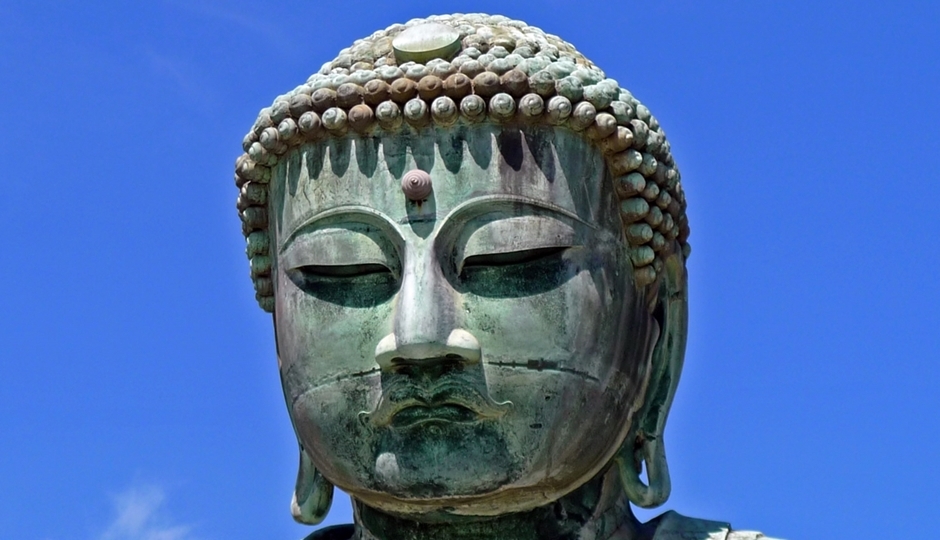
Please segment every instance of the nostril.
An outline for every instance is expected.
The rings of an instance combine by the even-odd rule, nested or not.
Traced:
[[[396,374],[401,375],[408,377],[414,376],[416,374],[414,365],[406,363],[402,363],[398,364],[393,364],[392,372]]]
[[[456,361],[450,360],[441,365],[441,374],[456,373],[463,372],[465,367],[464,363],[461,361]]]

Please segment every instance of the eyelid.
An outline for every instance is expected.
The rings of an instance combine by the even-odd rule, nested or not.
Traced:
[[[369,229],[367,224],[339,224],[335,226],[313,230],[296,236],[291,244],[282,254],[281,266],[288,270],[310,267],[340,267],[366,265],[381,265],[394,272],[397,267],[396,249],[381,232]]]
[[[298,271],[308,275],[313,275],[318,277],[333,278],[351,278],[380,273],[394,273],[386,265],[378,263],[363,263],[365,264],[342,265],[310,265],[302,266],[290,269],[290,271]]]
[[[579,235],[572,225],[551,217],[535,215],[505,217],[484,222],[475,227],[469,226],[462,243],[462,256],[466,257],[488,253],[505,253],[552,247],[567,247],[577,244]]]
[[[507,266],[533,262],[557,255],[571,248],[568,246],[548,247],[499,253],[489,253],[471,256],[464,258],[461,270],[468,267]]]
[[[461,272],[466,261],[475,257],[507,255],[512,260],[511,254],[517,254],[524,258],[526,253],[545,250],[561,250],[579,245],[579,235],[574,226],[553,217],[536,215],[526,215],[507,217],[485,222],[476,227],[469,227],[457,249],[457,273]]]

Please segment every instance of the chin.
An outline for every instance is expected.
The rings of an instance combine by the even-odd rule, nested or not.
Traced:
[[[505,429],[496,419],[469,423],[429,421],[402,428],[388,428],[379,436],[375,454],[374,482],[377,491],[387,493],[401,499],[416,502],[460,498],[474,499],[495,492],[518,479],[525,464],[524,457],[518,454]]]

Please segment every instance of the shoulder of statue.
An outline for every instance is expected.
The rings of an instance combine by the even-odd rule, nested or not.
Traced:
[[[686,517],[673,511],[669,511],[644,524],[643,529],[648,533],[644,537],[652,540],[775,540],[755,531],[742,531],[732,530],[730,523]]]
[[[342,525],[339,525],[327,527],[320,529],[305,537],[304,540],[351,540],[355,533],[355,528],[353,524],[346,524]]]

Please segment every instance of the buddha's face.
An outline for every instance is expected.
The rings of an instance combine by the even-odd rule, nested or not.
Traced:
[[[483,515],[524,510],[548,503],[589,480],[607,464],[628,433],[640,395],[644,391],[658,327],[635,288],[612,185],[599,152],[573,133],[562,130],[503,131],[490,125],[429,132],[422,136],[343,140],[299,148],[279,164],[272,185],[276,302],[275,317],[281,374],[289,410],[302,445],[324,477],[370,506],[396,513],[442,512]],[[403,175],[416,168],[431,173],[433,192],[424,202],[409,201],[399,184]]]

